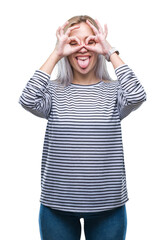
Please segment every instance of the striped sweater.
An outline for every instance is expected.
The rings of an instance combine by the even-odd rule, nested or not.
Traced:
[[[44,205],[58,210],[76,212],[97,212],[109,210],[123,205],[129,200],[128,196],[122,139],[121,120],[133,111],[137,109],[146,99],[146,94],[141,84],[132,70],[126,63],[114,69],[118,80],[107,82],[101,81],[95,84],[87,85],[83,85],[71,83],[65,88],[58,88],[58,82],[50,80],[50,75],[40,70],[36,70],[34,74],[27,83],[19,99],[19,103],[27,110],[39,117],[47,119],[47,123],[43,147],[41,170],[41,191],[40,202]]]

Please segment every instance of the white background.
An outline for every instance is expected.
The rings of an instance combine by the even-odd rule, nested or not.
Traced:
[[[40,174],[42,147],[46,124],[46,120],[36,117],[23,109],[17,102],[25,85],[36,69],[41,66],[53,50],[56,42],[55,30],[73,15],[87,14],[99,20],[102,25],[107,22],[109,31],[108,41],[120,51],[120,58],[133,69],[147,92],[147,101],[135,112],[122,121],[124,149],[129,200],[126,205],[128,221],[127,232],[127,240],[165,239],[164,229],[165,203],[164,191],[165,179],[164,155],[165,143],[164,138],[165,134],[164,125],[165,121],[164,106],[164,90],[165,86],[164,67],[165,38],[164,33],[164,12],[163,1],[135,1],[127,0],[109,1],[70,0],[50,1],[35,0],[23,1],[19,0],[2,2],[0,7],[1,41],[0,45],[1,75],[1,91],[0,95],[1,113],[0,135],[1,139],[0,196],[0,217],[1,239],[6,240],[12,239],[23,240],[40,240],[38,221],[40,189]],[[116,78],[114,70],[109,62],[108,65],[111,77]],[[83,227],[81,240],[85,240]],[[51,78],[55,78],[55,73]]]

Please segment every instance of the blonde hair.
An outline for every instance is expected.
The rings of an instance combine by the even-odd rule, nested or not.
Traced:
[[[67,57],[63,57],[57,64],[58,68],[57,77],[56,81],[62,86],[67,86],[72,82],[73,78],[73,71],[71,66]],[[95,72],[96,77],[102,80],[103,79],[112,81],[110,80],[112,80],[110,76],[109,75],[106,64],[106,61],[104,56],[100,54],[98,54],[97,62],[94,70]],[[96,23],[94,19],[87,15],[78,15],[80,16],[75,16],[69,19],[69,23],[64,29],[64,33],[70,27],[74,25],[82,22],[86,22],[86,20],[89,20],[91,24],[93,24],[98,30],[98,26]]]
[[[75,16],[71,18],[68,20],[69,24],[64,28],[64,32],[66,32],[67,29],[72,26],[76,24],[78,24],[82,22],[86,22],[87,19],[91,24],[93,24],[98,30],[98,25],[96,23],[94,19],[87,15],[78,15],[80,16]]]

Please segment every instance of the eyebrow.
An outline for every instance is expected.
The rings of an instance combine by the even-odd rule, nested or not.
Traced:
[[[92,35],[87,35],[89,36],[85,36],[84,40],[85,38],[85,40],[90,36]],[[72,42],[76,41],[74,40],[70,41]],[[77,38],[80,40],[78,37]]]
[[[87,35],[84,39],[86,40],[90,35],[88,37]]]

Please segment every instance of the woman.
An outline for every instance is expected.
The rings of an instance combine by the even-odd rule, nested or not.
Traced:
[[[34,74],[27,84],[20,97],[19,102],[23,107],[37,116],[48,119],[43,149],[41,173],[41,190],[39,222],[41,239],[48,240],[76,240],[80,239],[81,231],[80,218],[84,218],[84,231],[87,240],[121,240],[125,239],[127,225],[126,204],[128,200],[121,130],[120,121],[138,107],[146,100],[146,95],[142,86],[132,70],[123,61],[119,56],[119,52],[109,44],[106,39],[108,31],[106,24],[103,30],[99,22],[88,16],[77,16],[70,19],[56,31],[57,41],[55,48],[44,64]],[[111,61],[118,79],[112,82],[106,67],[106,60]],[[58,75],[56,80],[50,81],[51,73],[58,62]]]

